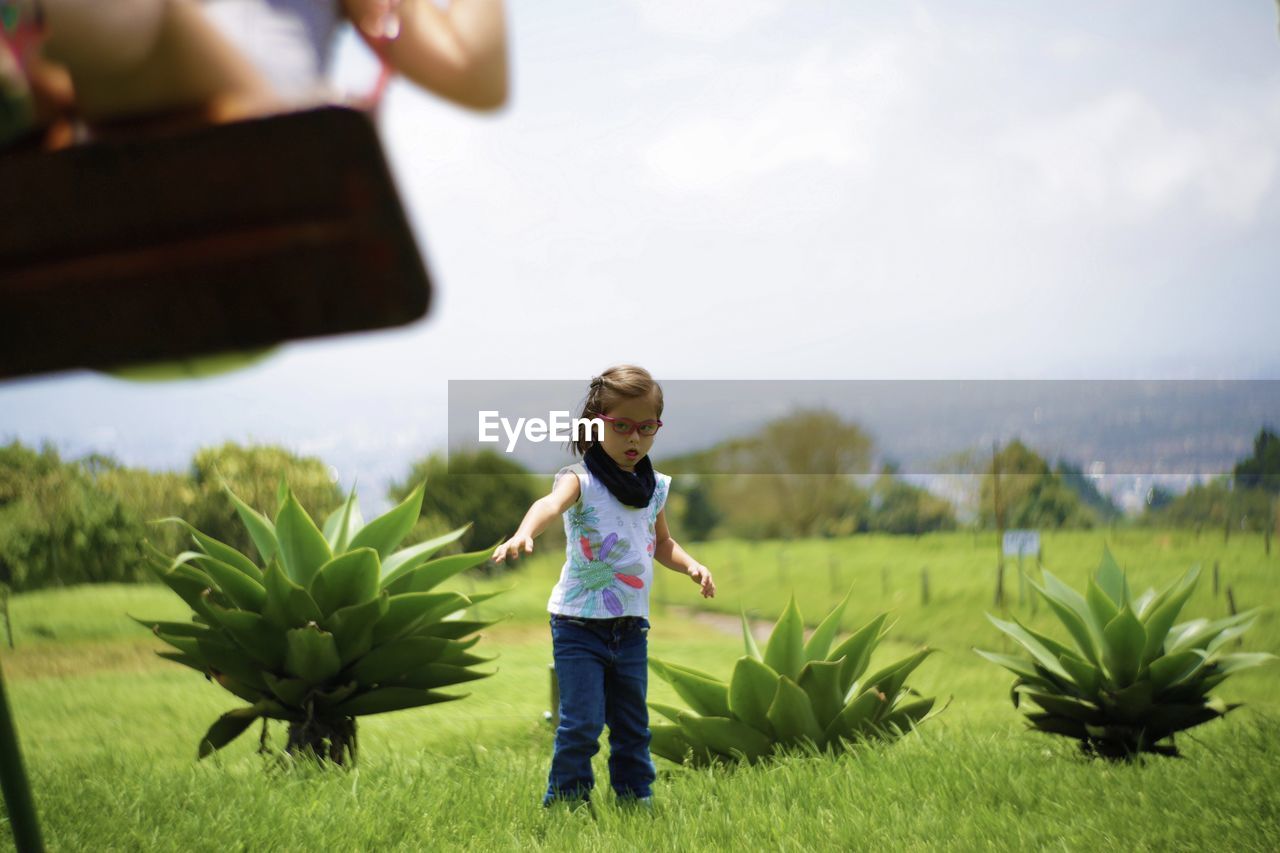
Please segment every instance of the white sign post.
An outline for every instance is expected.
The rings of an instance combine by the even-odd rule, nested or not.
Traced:
[[[1040,552],[1040,543],[1039,532],[1035,530],[1017,529],[1004,531],[1002,549],[1004,554],[1018,557],[1018,572],[1019,606],[1026,605],[1026,577],[1023,567],[1023,555],[1035,555],[1038,559]],[[1033,597],[1033,608],[1035,602]]]
[[[1025,555],[1040,555],[1040,541],[1039,532],[1035,530],[1014,529],[1005,531],[1003,537],[1003,551],[1005,555],[1021,557]]]

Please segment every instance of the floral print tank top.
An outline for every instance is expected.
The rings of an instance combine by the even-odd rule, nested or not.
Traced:
[[[583,463],[564,468],[555,475],[556,483],[562,476],[573,475],[579,478],[580,498],[563,515],[567,543],[565,564],[548,603],[548,612],[584,618],[610,618],[622,616],[649,617],[649,592],[652,585],[656,519],[666,503],[671,477],[656,472],[656,488],[648,506],[638,509],[621,503],[590,472]]]

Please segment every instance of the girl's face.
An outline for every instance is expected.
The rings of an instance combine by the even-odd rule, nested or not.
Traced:
[[[634,471],[635,465],[648,454],[656,436],[643,436],[638,429],[632,429],[629,434],[624,435],[614,432],[614,425],[606,420],[603,439],[601,445],[609,457],[623,470]],[[628,418],[636,422],[658,419],[658,410],[655,402],[650,396],[624,399],[602,414],[615,418]]]

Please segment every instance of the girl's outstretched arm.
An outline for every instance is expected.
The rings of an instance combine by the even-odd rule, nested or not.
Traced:
[[[655,525],[656,540],[654,558],[669,569],[683,573],[700,585],[700,592],[704,598],[715,597],[715,585],[710,571],[691,557],[670,535],[663,508],[658,515]]]
[[[534,548],[533,541],[546,527],[549,522],[562,513],[577,501],[580,493],[580,485],[576,476],[562,476],[556,483],[551,493],[535,501],[527,512],[516,533],[508,540],[497,547],[492,556],[494,563],[502,563],[508,556],[517,561],[522,554],[532,554]]]
[[[482,110],[495,109],[506,102],[508,90],[507,51],[505,19],[502,0],[452,0],[443,10],[432,0],[344,0],[348,14],[364,37],[391,67],[416,84],[460,105]]]

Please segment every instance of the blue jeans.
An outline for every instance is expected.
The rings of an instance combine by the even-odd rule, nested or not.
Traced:
[[[603,726],[609,726],[609,769],[611,785],[619,798],[649,798],[656,773],[648,750],[650,738],[646,700],[647,682],[647,641],[648,621],[639,617],[622,617],[615,619],[588,619],[551,615],[554,664],[560,691],[560,716],[544,805],[558,799],[588,799],[594,782],[591,760],[598,750]]]

